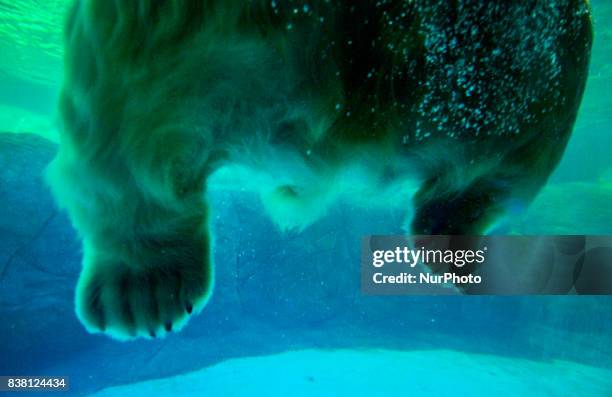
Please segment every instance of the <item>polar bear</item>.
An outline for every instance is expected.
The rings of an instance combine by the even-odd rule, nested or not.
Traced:
[[[231,163],[270,176],[258,185],[270,213],[284,226],[301,226],[314,220],[333,198],[349,168],[363,186],[379,187],[405,180],[418,180],[420,188],[406,208],[415,207],[410,231],[417,234],[482,234],[500,216],[531,201],[559,161],[573,128],[586,80],[592,40],[590,9],[586,0],[527,1],[483,0],[294,1],[268,0],[76,0],[66,23],[65,77],[60,106],[64,124],[59,152],[49,167],[47,176],[57,201],[67,211],[83,243],[83,266],[76,292],[76,314],[90,332],[104,332],[121,339],[162,336],[183,326],[190,315],[201,311],[210,296],[214,278],[209,213],[205,198],[208,176]]]

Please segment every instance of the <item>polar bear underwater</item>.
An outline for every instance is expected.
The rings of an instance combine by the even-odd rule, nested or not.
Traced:
[[[269,176],[258,188],[269,212],[282,227],[302,226],[316,219],[335,195],[347,168],[359,173],[364,188],[377,189],[412,178],[421,185],[406,209],[414,208],[410,232],[417,234],[481,234],[508,209],[529,204],[561,158],[574,124],[586,82],[592,39],[590,8],[586,0],[527,1],[485,0],[289,1],[273,0],[76,0],[67,19],[65,77],[60,106],[63,122],[60,150],[46,173],[57,202],[66,209],[83,242],[83,267],[76,290],[76,314],[90,332],[103,332],[120,339],[162,336],[185,325],[189,316],[202,310],[211,294],[214,276],[208,220],[211,211],[204,200],[208,176],[224,166],[237,165]],[[317,210],[291,211],[286,208],[313,208]]]

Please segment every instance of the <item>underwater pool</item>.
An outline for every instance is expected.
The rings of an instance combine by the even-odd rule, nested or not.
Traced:
[[[58,209],[43,178],[44,169],[56,153],[59,141],[57,105],[63,73],[62,22],[70,0],[0,0],[0,376],[67,376],[71,387],[63,395],[130,396],[206,395],[211,396],[391,396],[395,395],[434,396],[612,396],[612,296],[365,296],[360,291],[359,256],[362,235],[404,233],[404,208],[410,192],[400,190],[376,205],[341,199],[330,207],[326,216],[301,231],[282,231],[268,218],[257,194],[215,177],[209,190],[216,270],[215,290],[206,307],[181,330],[161,338],[120,342],[101,334],[88,334],[74,313],[74,292],[81,265],[82,249],[66,213]],[[595,29],[595,37],[589,78],[575,130],[559,166],[529,208],[497,225],[492,233],[527,235],[612,235],[612,86],[612,0],[591,0]],[[294,2],[300,10],[308,10],[306,2]]]

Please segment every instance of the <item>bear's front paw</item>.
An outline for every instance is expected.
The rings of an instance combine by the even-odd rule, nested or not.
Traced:
[[[81,273],[77,287],[76,302],[77,316],[90,332],[105,332],[118,339],[128,339],[142,336],[151,337],[161,336],[171,331],[180,329],[187,321],[190,315],[198,312],[204,307],[212,289],[212,268],[205,242],[187,243],[179,239],[167,247],[154,245],[157,249],[149,248],[149,252],[139,254],[136,258],[147,263],[135,264],[124,260],[108,259],[108,255],[86,255],[84,267]]]

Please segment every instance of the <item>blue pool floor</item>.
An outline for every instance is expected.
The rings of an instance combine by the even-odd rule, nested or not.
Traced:
[[[273,355],[232,359],[204,369],[182,375],[109,388],[96,393],[96,397],[124,396],[128,397],[169,396],[289,396],[293,397],[312,396],[447,396],[553,396],[557,397],[572,396],[609,397],[612,393],[612,370],[598,368],[567,361],[537,361],[499,356],[468,353],[450,350],[427,350],[407,351],[385,350],[345,350],[308,350],[290,351]]]

